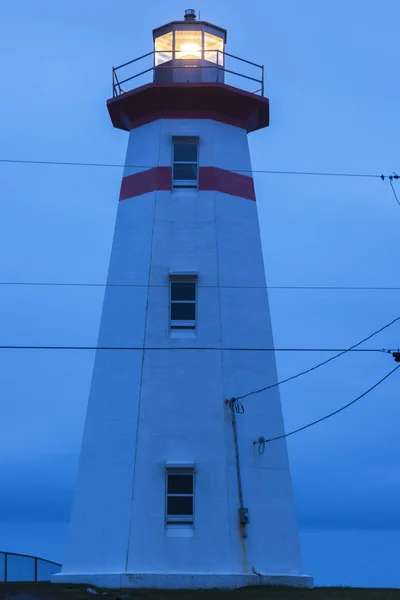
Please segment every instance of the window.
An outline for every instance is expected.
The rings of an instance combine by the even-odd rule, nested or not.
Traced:
[[[200,66],[202,60],[208,61],[220,66],[224,66],[224,52],[225,38],[222,32],[219,34],[211,33],[198,26],[192,26],[195,28],[179,27],[172,28],[174,29],[154,38],[155,62],[156,67],[173,59],[182,60],[185,67],[196,66]]]
[[[198,137],[173,137],[173,188],[197,188],[198,184]]]
[[[205,60],[218,64],[223,66],[224,62],[224,53],[223,55],[224,47],[224,43],[222,38],[206,32],[204,35],[204,45],[205,51],[204,56]]]
[[[174,330],[194,330],[196,325],[196,280],[171,280],[170,285],[170,327]]]
[[[178,29],[175,33],[175,58],[180,59],[202,59],[202,33],[200,30],[196,31],[189,31],[185,29],[180,31]]]
[[[155,66],[158,66],[168,61],[172,60],[172,31],[155,39]]]
[[[194,519],[194,472],[193,468],[167,468],[166,477],[166,525],[193,525]]]

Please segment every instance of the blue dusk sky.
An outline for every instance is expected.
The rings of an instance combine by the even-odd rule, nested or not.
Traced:
[[[250,136],[253,170],[386,174],[400,170],[399,0],[352,0],[210,1],[201,1],[201,18],[228,29],[228,52],[266,65],[266,91],[271,103],[271,126]],[[0,119],[0,159],[10,159],[124,164],[128,133],[112,128],[104,102],[111,94],[111,67],[152,50],[151,29],[181,17],[188,5],[181,1],[141,3],[124,0],[15,1],[2,4],[0,26],[2,87]],[[256,173],[255,180],[268,286],[321,286],[400,287],[398,259],[400,212],[388,182],[378,178],[322,177]],[[4,525],[41,523],[43,532],[10,547],[11,536],[0,538],[0,550],[40,552],[49,524],[68,522],[94,356],[91,351],[1,350],[0,479],[0,522]],[[105,283],[123,169],[0,163],[1,222],[0,251],[0,282]],[[288,439],[298,518],[302,531],[379,531],[381,548],[400,527],[399,371],[364,399],[336,417]],[[400,315],[400,290],[270,289],[270,299],[275,343],[277,348],[347,348]],[[0,285],[0,345],[95,345],[104,289],[99,287]],[[391,355],[373,352],[349,354],[310,374],[280,387],[287,432],[334,410],[367,390],[395,366]],[[278,352],[279,378],[284,379],[331,356],[320,352]],[[320,582],[332,582],[314,558],[325,551],[311,535],[308,539],[306,567]],[[400,344],[400,324],[396,324],[368,342],[365,348],[397,348]],[[336,540],[336,558],[346,555],[347,568],[358,569],[361,558]],[[381,559],[378,545],[369,553],[365,569],[372,572]],[[348,583],[347,575],[332,561],[336,583]],[[387,573],[373,579],[376,585],[388,585],[393,581]],[[60,560],[49,541],[46,557]],[[248,408],[264,399],[260,395],[248,399]],[[394,183],[400,197],[400,182]]]

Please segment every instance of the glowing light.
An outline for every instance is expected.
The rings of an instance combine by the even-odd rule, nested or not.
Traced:
[[[180,50],[179,58],[201,58],[201,46],[195,43],[185,43],[181,45]]]

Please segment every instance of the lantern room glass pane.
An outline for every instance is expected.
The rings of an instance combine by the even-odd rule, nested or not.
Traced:
[[[172,31],[155,39],[155,66],[158,66],[168,61],[172,60]]]
[[[205,60],[223,66],[224,59],[223,54],[224,46],[223,39],[219,37],[209,33],[205,32],[204,37]]]
[[[202,59],[202,31],[192,31],[184,30],[184,31],[175,31],[175,58],[180,59]]]

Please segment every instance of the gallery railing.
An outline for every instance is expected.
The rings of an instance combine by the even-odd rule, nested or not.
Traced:
[[[225,77],[225,83],[259,95],[264,96],[264,66],[219,50],[213,50],[213,61],[205,60],[199,60],[197,64],[182,64],[185,68],[194,69],[213,69],[215,76],[215,81],[221,81],[221,72]],[[158,53],[165,56],[165,52],[152,51],[112,69],[113,97],[118,96],[139,86],[154,81],[155,69],[179,69],[179,60],[174,60],[174,51],[170,52],[172,67],[165,63],[156,65]],[[198,54],[209,55],[211,51],[203,50]]]

